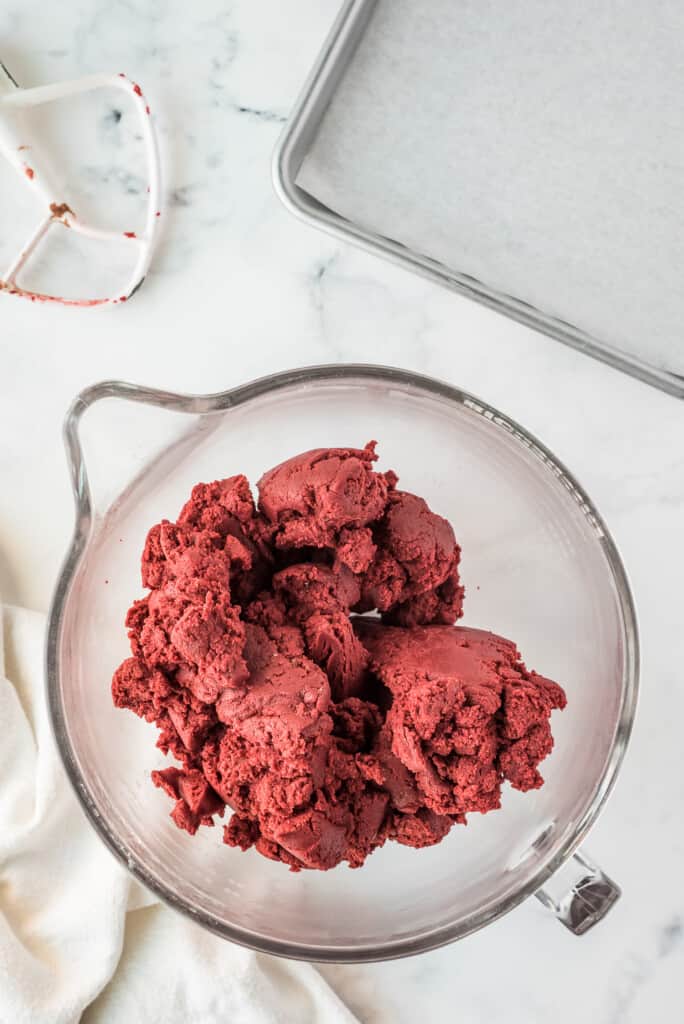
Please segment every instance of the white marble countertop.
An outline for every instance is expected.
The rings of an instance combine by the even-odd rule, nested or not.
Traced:
[[[0,294],[0,590],[5,600],[45,610],[71,527],[72,509],[60,438],[62,415],[77,390],[109,376],[184,391],[212,391],[295,365],[337,361],[381,362],[422,371],[467,388],[519,420],[556,452],[587,488],[611,527],[632,580],[642,629],[642,695],[633,741],[616,790],[589,839],[589,851],[623,887],[624,896],[606,920],[581,940],[571,936],[534,900],[462,943],[411,960],[363,967],[326,967],[321,970],[361,1021],[378,1024],[445,1020],[614,1024],[675,1019],[681,1011],[684,970],[684,839],[680,712],[684,716],[682,581],[684,577],[684,404],[415,277],[299,224],[279,206],[270,184],[270,156],[282,123],[335,14],[339,0],[301,0],[295,5],[251,0],[148,3],[144,0],[88,4],[7,0],[0,13],[1,58],[23,84],[35,84],[98,70],[124,70],[144,85],[159,120],[169,200],[162,245],[144,289],[126,306],[95,312],[36,306]]]

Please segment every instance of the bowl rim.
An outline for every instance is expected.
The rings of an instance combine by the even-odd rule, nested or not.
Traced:
[[[595,505],[568,469],[536,438],[516,422],[468,392],[428,376],[395,367],[349,363],[303,367],[268,375],[228,390],[204,395],[188,395],[112,380],[91,385],[76,396],[65,417],[63,435],[75,504],[75,522],[72,537],[54,590],[48,616],[45,650],[46,697],[53,735],[68,778],[82,808],[99,837],[130,874],[166,904],[220,936],[257,951],[289,958],[320,962],[357,963],[393,959],[434,949],[471,934],[513,909],[542,886],[576,850],[596,820],[613,787],[629,741],[635,715],[639,684],[639,639],[636,612],[628,578],[615,543]],[[277,939],[224,922],[211,913],[198,909],[154,876],[104,819],[81,772],[69,734],[62,702],[59,655],[65,611],[74,578],[89,541],[94,521],[91,496],[79,431],[80,420],[88,408],[104,398],[116,398],[195,415],[226,411],[262,396],[306,383],[383,383],[411,393],[419,392],[466,408],[500,427],[536,456],[569,492],[591,525],[606,557],[618,598],[625,655],[621,701],[612,749],[589,805],[571,833],[551,858],[544,861],[526,883],[503,900],[488,902],[462,920],[389,942],[341,946],[304,944]]]

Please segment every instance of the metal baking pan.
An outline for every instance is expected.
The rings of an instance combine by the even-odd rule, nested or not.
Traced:
[[[276,191],[287,208],[302,220],[331,234],[398,263],[488,307],[617,368],[676,397],[684,397],[684,376],[658,367],[605,343],[574,325],[513,296],[500,292],[458,268],[445,265],[388,237],[384,237],[346,219],[318,201],[297,184],[298,173],[340,82],[347,70],[374,12],[378,0],[346,0],[297,101],[275,151],[273,165],[273,178]]]

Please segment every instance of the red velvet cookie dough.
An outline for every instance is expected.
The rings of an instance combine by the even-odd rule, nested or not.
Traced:
[[[410,493],[392,490],[388,495],[385,513],[374,530],[375,555],[368,569],[362,576],[362,610],[376,609],[382,613],[385,621],[405,626],[434,622],[452,623],[461,616],[464,592],[459,580],[460,549],[451,526],[446,520],[432,512],[424,500]]]
[[[274,541],[278,548],[298,548],[307,546],[333,549],[351,542],[353,548],[357,548],[359,541],[354,531],[361,530],[360,543],[368,545],[368,535],[362,528],[382,517],[386,506],[388,490],[396,480],[395,474],[381,474],[374,472],[372,467],[377,458],[374,441],[362,449],[340,448],[318,449],[296,456],[267,472],[258,482],[259,507],[274,527]]]
[[[293,869],[328,869],[345,860],[355,868],[388,839],[415,847],[437,843],[470,813],[498,808],[504,781],[524,791],[543,784],[537,765],[553,748],[549,715],[566,704],[562,688],[525,668],[513,644],[492,634],[453,626],[462,613],[464,592],[459,579],[460,550],[451,525],[417,496],[397,489],[396,474],[375,472],[375,443],[362,448],[321,449],[301,454],[266,473],[259,482],[257,505],[244,475],[195,487],[175,523],[164,520],[150,529],[142,557],[142,580],[149,593],[130,608],[127,619],[132,656],[117,669],[112,684],[113,702],[158,725],[158,746],[181,764],[152,774],[152,781],[172,798],[174,823],[192,833],[232,810],[224,831],[224,842],[287,863]],[[359,617],[373,610],[382,617]]]
[[[486,812],[500,806],[501,784],[506,780],[522,791],[540,787],[544,783],[537,766],[552,750],[551,711],[565,707],[566,699],[561,687],[525,667],[514,644],[492,633],[463,627],[426,626],[406,630],[359,619],[355,627],[370,655],[370,665],[391,693],[392,701],[385,720],[383,743],[376,752],[386,786],[391,788],[397,760],[411,775],[420,805],[460,822],[473,811]]]

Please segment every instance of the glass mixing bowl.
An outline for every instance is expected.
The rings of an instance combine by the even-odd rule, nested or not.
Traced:
[[[492,921],[534,892],[578,934],[597,921],[620,893],[616,885],[576,850],[604,803],[623,756],[634,714],[637,689],[637,626],[627,580],[615,546],[592,503],[565,468],[526,431],[478,399],[445,384],[395,369],[348,365],[295,370],[212,396],[190,397],[108,382],[83,391],[69,411],[65,432],[76,502],[76,529],[50,612],[47,647],[48,696],[54,730],[66,771],[93,826],[124,865],[163,900],[224,937],[267,952],[312,960],[361,961],[416,953],[459,938]],[[150,783],[149,772],[168,762],[155,747],[155,728],[112,706],[109,679],[128,651],[123,619],[128,605],[140,594],[139,559],[148,527],[164,517],[174,519],[194,483],[244,472],[254,482],[265,469],[302,450],[323,446],[362,446],[370,439],[379,440],[380,468],[395,467],[403,487],[419,494],[452,523],[462,546],[466,624],[488,628],[516,641],[528,665],[562,683],[568,694],[568,709],[553,716],[556,749],[543,764],[544,788],[524,795],[505,786],[501,811],[471,816],[467,827],[456,827],[440,845],[418,851],[390,843],[373,854],[362,869],[291,873],[281,864],[222,845],[220,828],[203,829],[192,839],[170,821],[168,799]]]

